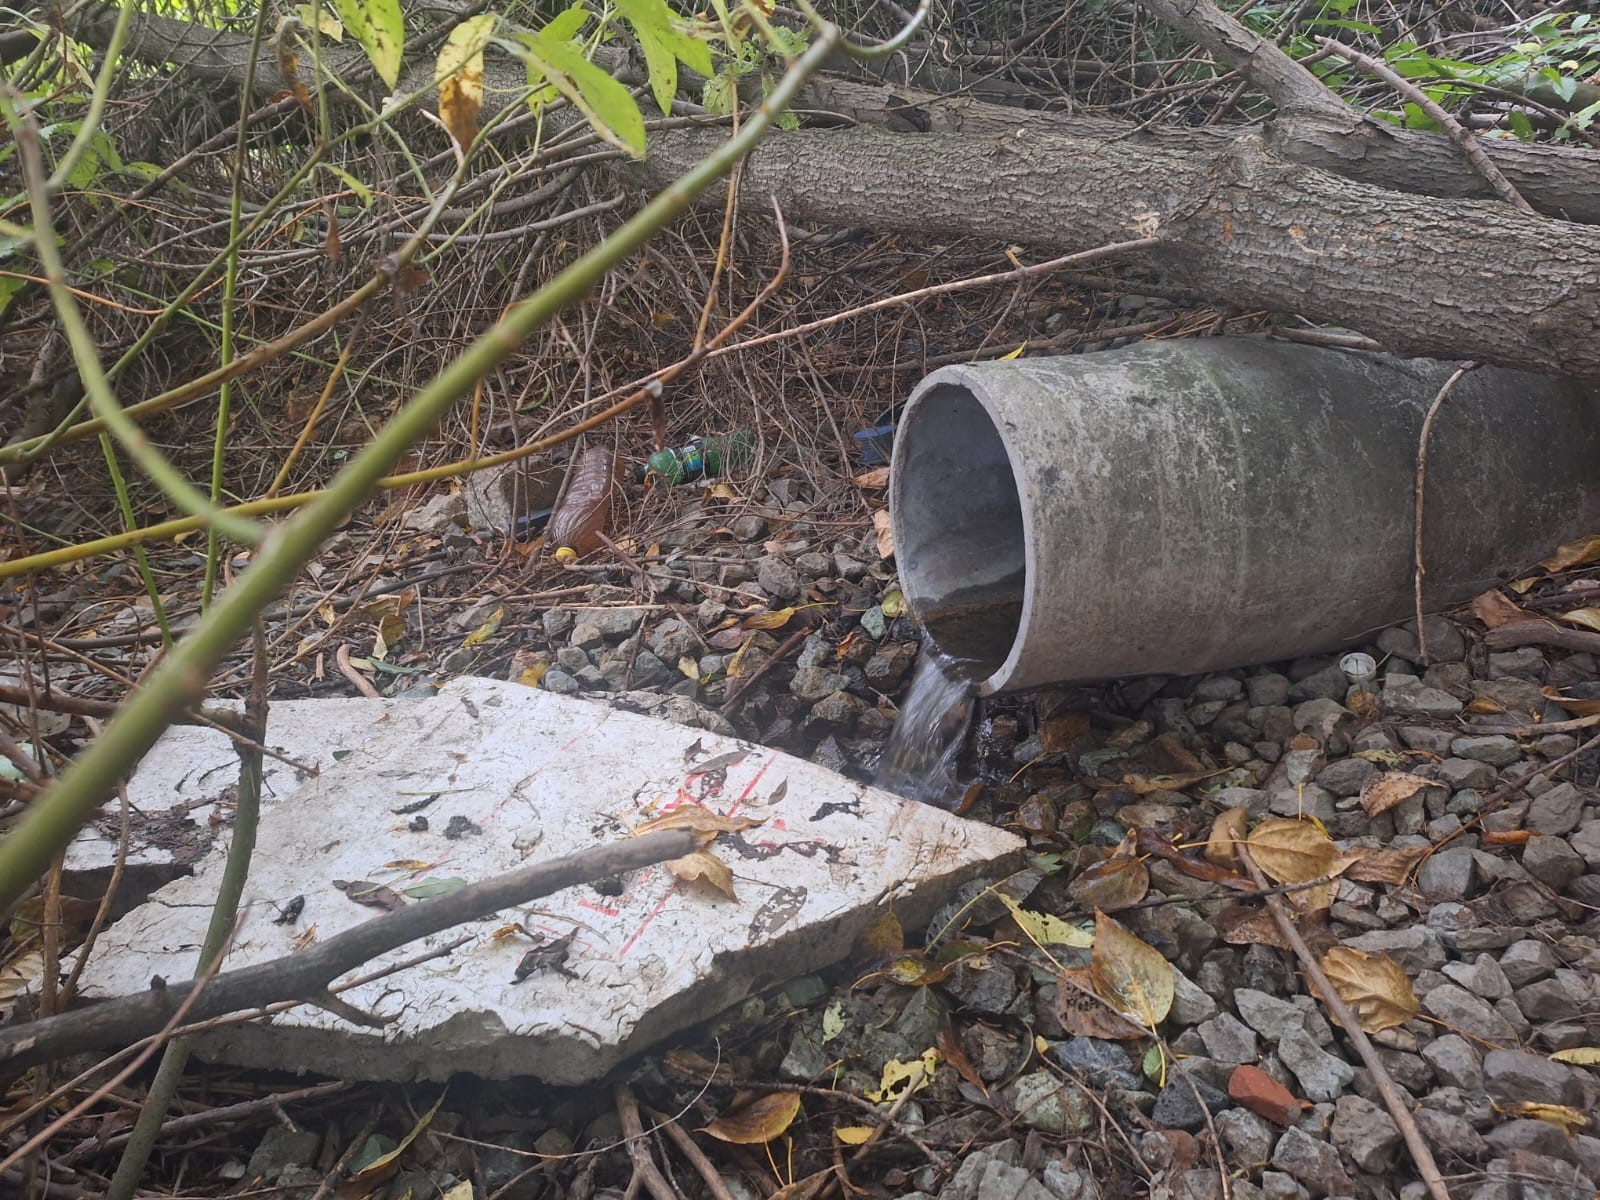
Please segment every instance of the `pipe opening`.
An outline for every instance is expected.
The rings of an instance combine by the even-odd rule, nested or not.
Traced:
[[[981,680],[994,675],[1010,657],[1021,626],[1027,569],[1027,540],[1022,506],[1010,457],[1001,432],[977,397],[967,387],[941,383],[912,398],[896,431],[890,501],[896,516],[896,553],[902,590],[925,632],[948,657],[967,661],[969,672]]]

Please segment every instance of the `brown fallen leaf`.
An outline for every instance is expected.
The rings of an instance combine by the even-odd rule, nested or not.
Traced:
[[[1116,1012],[1095,992],[1087,969],[1069,969],[1058,974],[1056,1016],[1064,1031],[1071,1035],[1112,1040],[1131,1040],[1149,1037],[1149,1031]]]
[[[1283,935],[1270,911],[1262,907],[1239,905],[1232,905],[1223,909],[1216,918],[1216,927],[1224,941],[1232,945],[1264,944],[1280,950],[1293,949]]]
[[[1552,701],[1575,716],[1588,716],[1600,714],[1600,699],[1564,696],[1555,688],[1547,687],[1540,690],[1544,698]]]
[[[746,817],[729,817],[694,803],[683,803],[661,816],[642,823],[634,832],[637,837],[655,831],[674,829],[686,829],[701,835],[712,835],[728,832],[739,832],[760,826],[765,821]],[[696,773],[703,774],[717,768],[708,763],[697,768]]]
[[[1517,830],[1487,831],[1480,835],[1480,845],[1485,846],[1498,845],[1511,846],[1525,846],[1532,836],[1532,831],[1525,829]]]
[[[1560,619],[1593,631],[1600,632],[1600,608],[1586,607],[1569,611],[1560,615]]]
[[[668,861],[664,864],[669,872],[681,882],[709,887],[731,900],[736,900],[731,872],[728,867],[707,850],[700,850],[684,857]]]
[[[987,1094],[988,1088],[960,1042],[950,1017],[946,1014],[935,1036],[935,1046],[941,1056],[963,1079],[981,1092]]]
[[[745,1090],[737,1093],[723,1111],[701,1131],[724,1142],[741,1145],[763,1144],[782,1136],[800,1112],[801,1098],[798,1092],[761,1093]]]
[[[1433,851],[1430,845],[1376,849],[1363,848],[1351,851],[1353,861],[1343,874],[1354,881],[1386,884],[1398,886],[1404,884],[1423,859]]]
[[[869,470],[855,477],[853,481],[857,487],[867,490],[882,490],[888,486],[890,478],[890,466],[881,466]]]
[[[1364,784],[1360,793],[1360,803],[1368,816],[1376,816],[1396,806],[1425,788],[1439,786],[1437,782],[1411,773],[1396,771],[1387,771]]]
[[[1113,912],[1131,907],[1141,902],[1148,893],[1150,883],[1148,869],[1142,861],[1136,858],[1114,857],[1085,869],[1068,886],[1068,894],[1082,908]]]
[[[370,881],[349,881],[336,879],[331,881],[333,887],[345,893],[348,898],[359,904],[388,911],[395,911],[406,906],[406,900],[390,887]]]
[[[1245,843],[1262,872],[1278,883],[1302,883],[1332,874],[1341,860],[1338,848],[1317,824],[1308,820],[1273,818],[1260,822]]]
[[[1600,534],[1592,534],[1561,545],[1553,555],[1539,564],[1549,571],[1562,571],[1574,566],[1600,561]]]
[[[885,909],[856,937],[849,957],[854,961],[866,964],[878,962],[904,951],[904,932],[900,921],[893,911]]]
[[[876,535],[876,547],[879,558],[885,561],[892,559],[895,554],[890,514],[885,510],[879,510],[873,513],[873,523]]]
[[[1095,992],[1121,1014],[1153,1031],[1169,1012],[1175,996],[1174,969],[1160,953],[1101,911],[1097,911],[1094,945],[1088,970]]]
[[[1474,598],[1471,604],[1473,615],[1487,627],[1491,629],[1521,621],[1532,619],[1531,615],[1497,589],[1491,589]]]
[[[1254,884],[1235,873],[1206,860],[1186,854],[1169,839],[1154,831],[1142,829],[1136,830],[1139,852],[1161,858],[1189,877],[1249,892],[1254,890]]]
[[[1417,1015],[1419,1007],[1411,982],[1402,966],[1386,954],[1370,954],[1349,946],[1335,946],[1324,954],[1321,961],[1324,972],[1343,1000],[1352,1008],[1365,1032],[1374,1033],[1399,1025]]]

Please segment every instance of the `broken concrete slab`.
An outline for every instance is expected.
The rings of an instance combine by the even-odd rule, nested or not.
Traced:
[[[500,1078],[529,1074],[560,1085],[588,1082],[639,1050],[768,986],[837,961],[886,906],[915,926],[962,882],[1016,867],[1024,844],[1012,835],[847,780],[813,764],[749,743],[499,681],[462,677],[424,701],[320,701],[322,746],[342,740],[351,750],[289,794],[266,800],[243,920],[226,964],[229,969],[267,961],[370,918],[334,881],[371,880],[401,894],[472,881],[619,838],[645,821],[689,802],[763,823],[719,838],[714,852],[732,873],[737,900],[679,882],[662,866],[611,883],[579,888],[412,945],[362,969],[403,959],[467,934],[471,941],[442,958],[341,994],[344,1000],[390,1021],[381,1031],[357,1027],[321,1009],[307,1007],[203,1036],[198,1052],[227,1062],[369,1079],[445,1079],[459,1071]],[[190,975],[223,863],[220,846],[107,931],[85,973],[85,994],[102,997],[141,991],[154,975]],[[528,951],[571,935],[567,949],[515,982]],[[305,904],[295,922],[274,923],[297,895]]]

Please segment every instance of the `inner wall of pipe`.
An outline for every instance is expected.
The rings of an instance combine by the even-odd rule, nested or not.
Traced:
[[[891,492],[896,515],[896,557],[902,589],[918,621],[943,653],[971,664],[969,671],[978,678],[990,677],[1007,661],[1020,629],[1026,575],[1027,549],[1021,502],[1012,464],[1001,433],[977,398],[966,387],[936,383],[908,404],[896,433]]]

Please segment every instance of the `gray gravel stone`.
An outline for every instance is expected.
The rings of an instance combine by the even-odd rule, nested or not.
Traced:
[[[1182,1026],[1199,1025],[1215,1016],[1219,1009],[1216,1001],[1182,972],[1175,969],[1173,973],[1175,989],[1173,1004],[1169,1012],[1169,1019]]]
[[[1310,1193],[1290,1175],[1280,1171],[1263,1171],[1261,1181],[1262,1200],[1309,1200]]]
[[[1294,1004],[1254,988],[1238,988],[1233,992],[1234,1001],[1240,1016],[1245,1023],[1270,1042],[1277,1042],[1287,1028],[1299,1028],[1303,1025],[1301,1012]]]
[[[1453,623],[1440,616],[1426,616],[1423,627],[1429,659],[1435,663],[1451,663],[1460,661],[1466,654],[1466,641]],[[1377,646],[1386,654],[1413,661],[1420,661],[1421,649],[1417,636],[1415,620],[1404,624],[1383,630],[1377,637]]]
[[[1465,789],[1481,789],[1491,787],[1497,778],[1494,768],[1487,763],[1464,757],[1447,758],[1433,769],[1433,774],[1440,782],[1452,790]]]
[[[1355,1187],[1343,1167],[1337,1150],[1327,1142],[1319,1140],[1297,1127],[1286,1131],[1276,1144],[1271,1159],[1272,1165],[1291,1176],[1306,1188],[1310,1195],[1343,1197],[1356,1195]],[[1263,1176],[1263,1192],[1272,1195]]]
[[[1512,996],[1512,986],[1494,957],[1480,953],[1472,963],[1454,962],[1445,964],[1443,971],[1450,979],[1478,995],[1492,1001]]]
[[[1570,783],[1562,783],[1535,797],[1529,807],[1525,822],[1526,828],[1535,833],[1551,835],[1564,835],[1578,828],[1584,805],[1592,801],[1594,797]]]
[[[1216,1114],[1214,1120],[1219,1138],[1230,1162],[1242,1166],[1253,1173],[1254,1169],[1268,1160],[1273,1146],[1275,1131],[1265,1119],[1243,1107],[1235,1107]]]
[[[1558,961],[1550,947],[1543,942],[1532,939],[1523,939],[1509,946],[1499,957],[1500,968],[1514,988],[1520,988],[1536,980],[1548,977],[1555,971]]]
[[[1372,931],[1345,940],[1345,944],[1369,954],[1387,954],[1412,974],[1425,970],[1438,970],[1448,960],[1445,947],[1438,932],[1428,926],[1413,926],[1397,929]]]
[[[1338,798],[1358,795],[1364,785],[1380,774],[1380,769],[1374,764],[1364,759],[1350,757],[1337,759],[1327,765],[1316,776],[1317,785],[1326,789]]]
[[[560,669],[551,667],[544,675],[541,681],[541,686],[546,690],[556,694],[575,694],[582,690],[577,679]]]
[[[1120,1044],[1109,1040],[1086,1037],[1074,1037],[1066,1041],[1050,1045],[1050,1053],[1060,1063],[1080,1076],[1092,1086],[1102,1089],[1114,1085],[1129,1089],[1138,1089],[1141,1081],[1128,1054]]]
[[[1553,1157],[1565,1157],[1569,1141],[1568,1135],[1555,1125],[1532,1118],[1521,1118],[1504,1122],[1488,1132],[1485,1138],[1491,1152],[1501,1156],[1512,1151],[1527,1151]]]
[[[1245,681],[1245,687],[1250,704],[1254,707],[1270,707],[1284,705],[1288,698],[1290,687],[1290,679],[1274,671],[1249,677]]]
[[[1480,761],[1496,767],[1503,767],[1518,761],[1522,755],[1520,747],[1510,738],[1502,735],[1460,737],[1454,740],[1451,746],[1452,753],[1458,757]]]
[[[1457,1034],[1448,1033],[1425,1045],[1420,1053],[1432,1068],[1441,1084],[1470,1091],[1483,1088],[1482,1054],[1471,1042]]]
[[[1399,1159],[1402,1143],[1401,1133],[1390,1115],[1376,1103],[1357,1095],[1344,1095],[1337,1101],[1330,1131],[1331,1143],[1361,1170],[1371,1174],[1383,1174],[1390,1170]]]
[[[1422,895],[1433,901],[1461,901],[1477,894],[1479,878],[1474,849],[1464,846],[1453,846],[1428,856],[1416,873],[1417,886]]]
[[[742,542],[755,542],[763,537],[767,529],[767,521],[762,517],[752,514],[746,514],[735,518],[730,525],[730,530],[735,538]]]
[[[1174,1071],[1167,1084],[1159,1093],[1150,1118],[1163,1127],[1194,1132],[1206,1126],[1206,1109],[1213,1115],[1229,1107],[1231,1102],[1224,1092],[1190,1073]]]
[[[1073,1135],[1084,1133],[1099,1121],[1099,1111],[1084,1094],[1082,1088],[1072,1082],[1064,1082],[1050,1071],[1038,1071],[1023,1076],[1005,1090],[1016,1108],[1021,1122],[1048,1134]],[[982,1200],[995,1193],[986,1186],[977,1193]],[[1016,1194],[1002,1191],[1002,1195]]]
[[[1484,1061],[1484,1091],[1502,1106],[1524,1101],[1578,1105],[1583,1101],[1584,1088],[1582,1080],[1573,1069],[1543,1057],[1518,1050],[1495,1049],[1488,1052]]]
[[[1583,821],[1571,836],[1570,844],[1574,851],[1583,859],[1591,873],[1600,874],[1600,818]]]
[[[1488,666],[1490,678],[1514,677],[1535,680],[1543,675],[1545,668],[1544,655],[1538,648],[1529,646],[1490,654]]]
[[[1255,1062],[1259,1054],[1256,1032],[1230,1013],[1224,1012],[1196,1027],[1208,1054],[1214,1060],[1231,1066]]]
[[[1424,1105],[1413,1114],[1419,1130],[1444,1167],[1452,1156],[1474,1164],[1487,1153],[1487,1144],[1483,1138],[1464,1117]]]
[[[793,566],[774,556],[765,556],[757,561],[757,582],[766,593],[775,598],[785,600],[795,599],[801,594],[802,582],[799,574]]]
[[[1558,892],[1564,891],[1571,883],[1586,872],[1586,865],[1582,856],[1563,838],[1549,835],[1534,835],[1524,846],[1521,862],[1523,867],[1532,877]]]
[[[1518,990],[1515,996],[1515,1004],[1529,1021],[1544,1024],[1574,1021],[1580,1018],[1581,1008],[1579,999],[1568,987],[1565,981],[1559,976],[1533,982]]]
[[[1387,680],[1380,701],[1385,711],[1393,715],[1444,720],[1458,715],[1464,708],[1463,702],[1443,691],[1425,686],[1418,682],[1392,687]]]
[[[1408,748],[1444,757],[1449,755],[1449,747],[1455,736],[1451,730],[1419,725],[1401,726],[1398,731],[1401,742]]]
[[[546,637],[553,641],[567,633],[575,623],[575,614],[569,609],[548,609],[541,616],[541,621]]]
[[[1516,1044],[1517,1030],[1487,1002],[1455,984],[1445,984],[1432,988],[1423,995],[1421,1003],[1424,1010],[1450,1028],[1466,1035],[1497,1045]]]
[[[650,640],[650,648],[663,662],[674,666],[683,658],[691,655],[698,658],[702,648],[695,630],[684,620],[673,619],[664,622],[656,629]]]
[[[1346,1062],[1321,1049],[1304,1029],[1297,1025],[1285,1028],[1278,1039],[1277,1052],[1279,1058],[1298,1080],[1305,1095],[1312,1100],[1334,1101],[1354,1079],[1355,1069]]]
[[[807,703],[814,703],[843,689],[848,681],[841,673],[814,666],[807,666],[795,670],[789,689],[795,697]]]

